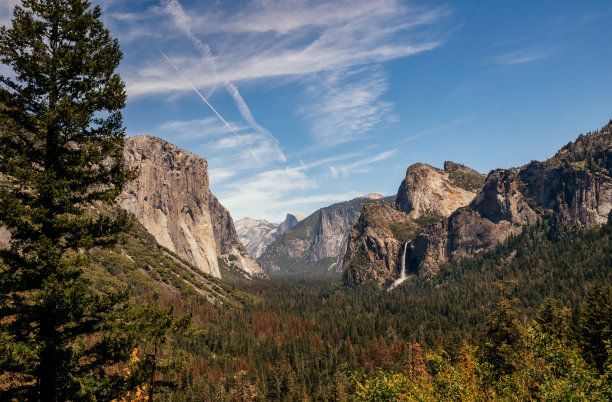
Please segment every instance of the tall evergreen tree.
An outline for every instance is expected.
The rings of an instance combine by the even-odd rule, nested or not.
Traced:
[[[493,310],[487,317],[485,324],[484,339],[484,343],[482,351],[484,359],[493,367],[497,376],[514,373],[520,363],[519,357],[524,346],[524,329],[519,321],[517,312],[512,303],[514,302],[504,297],[498,300],[495,304]]]
[[[110,399],[125,389],[129,378],[113,365],[128,360],[135,341],[111,329],[124,306],[125,295],[94,293],[82,272],[89,263],[85,251],[95,246],[109,246],[129,227],[130,221],[126,214],[111,215],[91,206],[111,204],[131,174],[123,169],[122,151],[124,135],[121,112],[126,99],[123,82],[115,71],[122,56],[117,40],[112,38],[100,20],[101,10],[85,0],[23,0],[21,6],[16,6],[11,27],[0,27],[0,60],[12,69],[12,74],[0,77],[0,168],[2,182],[0,190],[0,223],[11,232],[11,248],[0,252],[0,371],[10,386],[6,396],[16,395],[20,399],[62,400],[71,399]]]
[[[582,348],[585,359],[603,373],[609,360],[607,344],[612,341],[612,287],[596,282],[585,298],[582,304],[582,313],[578,317],[578,340]]]

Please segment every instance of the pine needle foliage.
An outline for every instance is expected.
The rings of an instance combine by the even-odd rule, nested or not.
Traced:
[[[85,250],[112,245],[131,224],[127,213],[105,214],[94,205],[111,204],[133,172],[124,170],[122,156],[124,133],[121,111],[126,99],[123,82],[115,71],[122,57],[118,42],[113,38],[100,20],[101,10],[84,0],[24,0],[14,10],[11,26],[0,28],[0,61],[13,71],[0,78],[0,172],[5,180],[0,190],[0,222],[11,234],[10,249],[0,250],[0,347],[1,399],[44,400],[111,399],[136,386],[132,381],[138,374],[126,375],[119,363],[128,362],[138,336],[113,330],[123,321],[127,307],[125,294],[94,292],[82,273],[90,263]]]

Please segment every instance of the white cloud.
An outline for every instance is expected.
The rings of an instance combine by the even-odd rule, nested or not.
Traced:
[[[244,120],[255,130],[265,137],[265,141],[276,143],[277,147],[274,147],[278,152],[275,158],[285,162],[286,158],[278,146],[278,141],[270,132],[259,125],[253,116],[246,102],[235,85],[229,80],[221,81],[218,76],[215,59],[212,57],[209,45],[198,39],[193,33],[193,27],[190,23],[190,18],[184,11],[178,0],[164,0],[165,5],[164,9],[172,18],[176,27],[184,33],[193,44],[201,53],[203,59],[209,67],[214,76],[217,83],[223,83],[227,91],[233,99]],[[184,80],[218,116],[221,120],[225,121],[218,112],[213,107],[207,99],[200,94],[188,77],[184,76]],[[178,67],[162,52],[161,52],[166,59],[181,76]],[[256,159],[259,159],[256,153],[250,150],[251,155]],[[239,135],[233,130],[232,130],[238,139]],[[231,129],[228,123],[225,124]]]
[[[459,126],[473,120],[472,116],[467,115],[460,118],[454,120],[449,123],[431,128],[409,136],[405,138],[397,143],[398,145],[404,143],[412,141],[421,137],[428,136],[436,133],[448,131],[447,130],[454,127]]]
[[[526,63],[550,57],[553,54],[549,51],[540,49],[521,49],[502,54],[492,58],[493,63],[501,65],[510,65]]]
[[[173,121],[165,122],[156,129],[156,134],[162,135],[166,138],[170,138],[176,140],[192,140],[204,138],[209,138],[221,136],[233,136],[233,132],[216,117],[208,117],[208,118],[183,121]],[[239,133],[249,129],[236,123],[231,122],[232,128]]]
[[[277,208],[278,201],[289,199],[287,197],[297,191],[310,190],[316,188],[316,183],[299,168],[287,168],[285,169],[274,169],[262,172],[243,179],[226,184],[217,195],[225,207],[232,211],[233,216],[265,217],[271,219],[283,215]]]
[[[233,132],[215,116],[206,118],[183,121],[171,121],[165,122],[148,134],[163,138],[207,159],[212,168],[218,169],[230,166],[236,171],[248,171],[254,168],[261,168],[269,163],[284,162],[284,156],[276,140],[268,135],[253,131],[251,127],[231,122]]]
[[[322,85],[311,86],[310,93],[314,99],[307,111],[307,116],[312,123],[312,131],[319,147],[327,147],[362,138],[369,132],[381,124],[391,123],[397,119],[392,112],[393,104],[380,99],[388,87],[387,79],[383,73],[375,69],[368,68],[350,72],[344,71],[332,74]]]
[[[385,151],[368,158],[363,158],[349,164],[338,166],[329,166],[331,173],[334,178],[338,177],[339,173],[341,173],[346,177],[351,174],[358,173],[364,173],[370,170],[365,166],[391,158],[396,152],[395,148],[394,150]]]
[[[209,181],[210,185],[218,185],[226,180],[236,176],[237,171],[231,169],[223,168],[208,169],[209,177]]]
[[[396,0],[366,1],[249,1],[239,8],[216,8],[208,1],[205,8],[191,4],[189,9],[183,9],[176,0],[165,1],[165,7],[150,8],[145,14],[156,22],[157,33],[164,32],[165,40],[157,40],[154,45],[170,52],[171,57],[191,82],[199,88],[210,86],[218,82],[234,82],[281,76],[296,76],[341,69],[403,57],[438,47],[441,42],[419,32],[447,15],[447,10],[439,8],[430,9],[411,7]],[[140,67],[131,69],[124,74],[128,85],[128,93],[133,96],[189,90],[188,84],[174,78],[172,70],[162,67],[143,75]],[[123,13],[119,13],[124,31],[131,37],[145,22],[130,18]],[[201,52],[178,52],[171,43],[181,37],[191,41]],[[163,12],[170,14],[164,22]],[[163,65],[164,61],[159,58],[156,63]],[[168,26],[168,18],[175,23]],[[207,45],[201,39],[206,38]]]

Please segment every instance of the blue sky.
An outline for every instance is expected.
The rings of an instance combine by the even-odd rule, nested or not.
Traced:
[[[128,135],[147,134],[160,137],[208,159],[211,189],[236,219],[247,216],[279,222],[287,212],[312,213],[317,208],[372,192],[395,194],[408,166],[420,161],[440,168],[445,160],[458,161],[485,173],[495,168],[507,168],[550,157],[563,145],[581,133],[601,128],[612,116],[612,1],[360,1],[272,0],[240,1],[224,0],[190,1],[185,0],[131,1],[109,0],[100,2],[107,27],[120,42],[125,58],[119,70],[127,86],[128,102],[123,116]],[[5,23],[15,0],[1,0],[0,22]]]

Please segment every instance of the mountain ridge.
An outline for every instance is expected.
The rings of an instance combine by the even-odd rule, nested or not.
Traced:
[[[364,204],[368,201],[374,200],[384,203],[390,203],[394,202],[394,197],[386,197],[377,193],[372,193],[355,199],[334,204],[317,210],[273,241],[266,250],[257,260],[267,274],[271,276],[322,277],[338,277],[348,238],[349,229],[358,219]]]
[[[260,219],[244,218],[240,219],[235,222],[236,230],[241,241],[251,255],[257,259],[265,250],[268,245],[276,238],[281,235],[300,221],[306,217],[298,213],[287,213],[285,220],[279,224],[270,223],[266,220]]]
[[[491,248],[513,235],[520,234],[524,227],[532,225],[545,218],[551,221],[550,238],[557,239],[573,235],[580,231],[606,222],[612,213],[612,120],[598,132],[583,136],[561,148],[554,157],[544,162],[534,161],[517,168],[492,170],[487,176],[477,194],[467,203],[436,222],[431,222],[421,228],[412,239],[408,239],[409,245],[406,260],[408,271],[423,277],[436,276],[442,264],[456,262]],[[363,222],[351,229],[354,234],[348,249],[361,249],[361,254],[347,254],[343,265],[346,271],[343,276],[345,285],[357,285],[362,277],[374,279],[381,285],[387,284],[400,274],[392,267],[397,267],[400,262],[383,263],[389,256],[376,254],[377,247],[385,233],[379,231],[378,239],[367,239],[375,230],[368,232],[366,228],[374,228],[376,219],[384,221],[384,215],[368,214],[370,222]],[[407,169],[407,179],[401,184],[395,208],[404,210],[408,215],[416,211],[445,212],[430,203],[432,195],[439,196],[423,175],[419,175],[426,165],[416,164]],[[448,163],[444,165],[450,173],[462,171],[460,185],[477,183],[471,171],[461,165]],[[356,255],[367,263],[360,265],[366,271],[374,269],[378,272],[365,272],[358,275],[354,272]],[[419,192],[414,192],[419,186],[426,190]],[[465,174],[471,175],[467,183]],[[394,247],[392,253],[398,254]],[[413,180],[408,178],[410,172]]]

